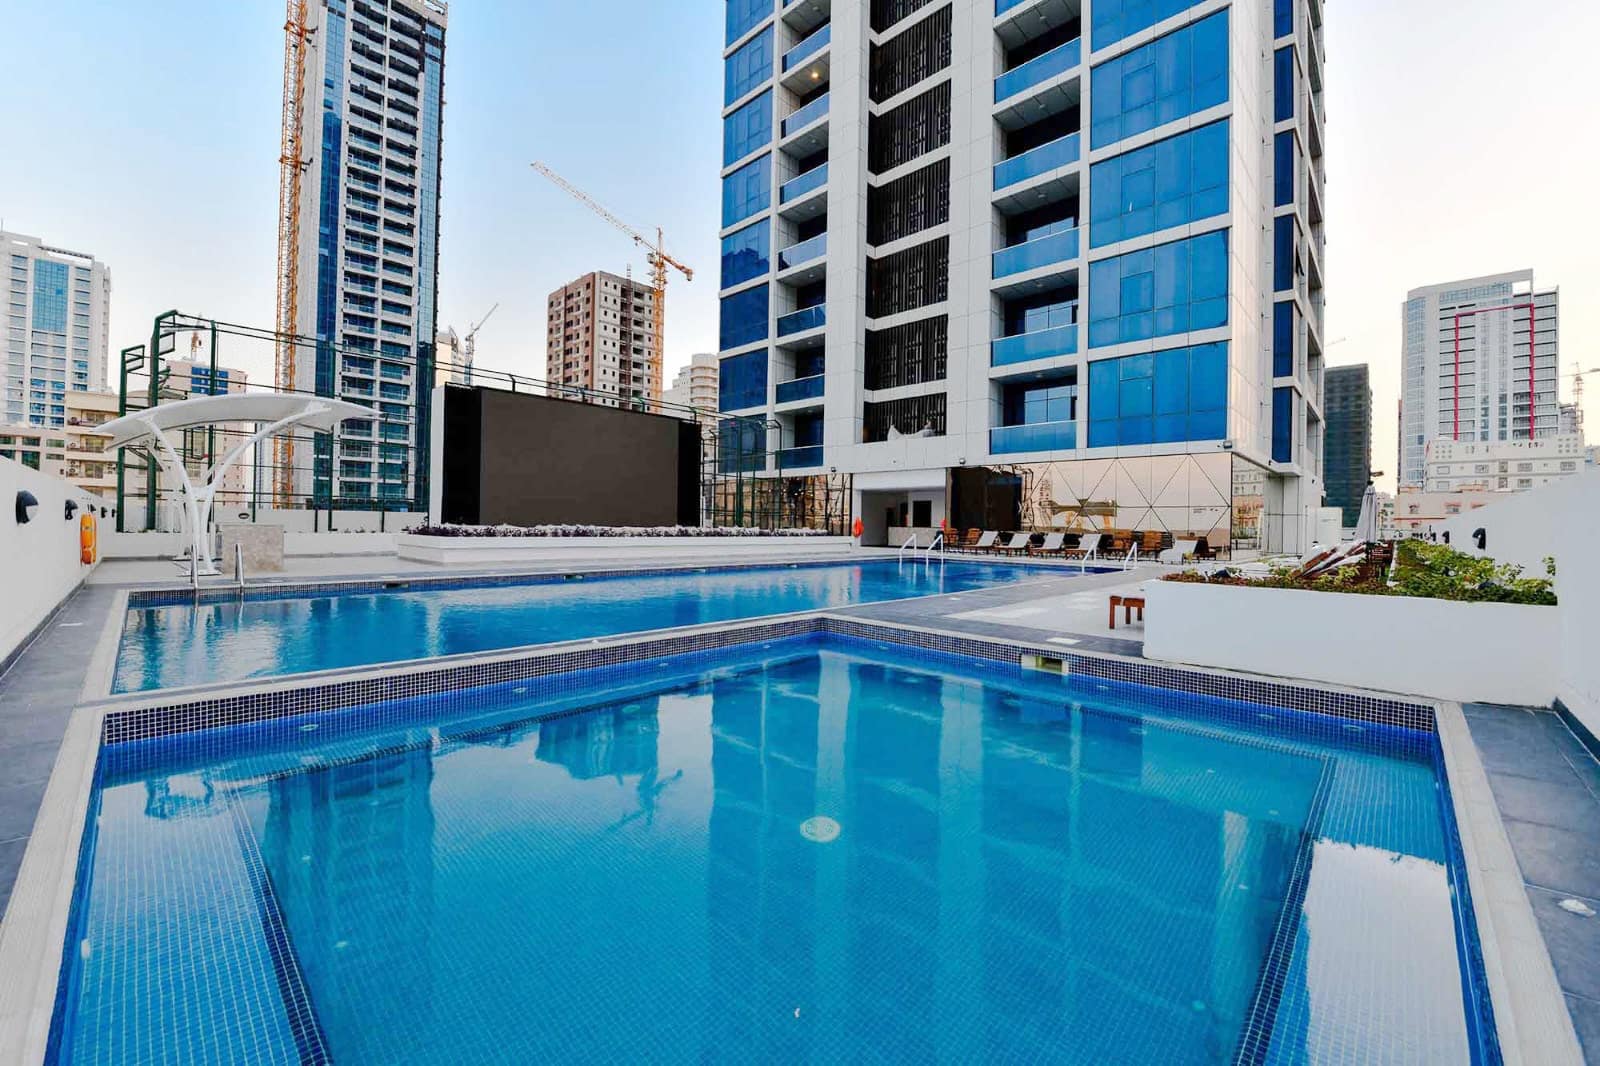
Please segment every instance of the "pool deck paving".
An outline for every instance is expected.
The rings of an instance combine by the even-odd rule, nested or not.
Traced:
[[[1548,709],[1468,704],[1463,709],[1520,869],[1527,894],[1588,1063],[1600,1066],[1600,761],[1557,713]]]
[[[1524,885],[1588,1062],[1600,1066],[1600,762],[1552,710],[1468,704],[1464,712],[1523,875]],[[85,679],[121,588],[143,585],[179,586],[184,578],[169,562],[105,563],[65,602],[0,677],[0,911],[3,915],[72,711],[82,701]],[[942,596],[868,604],[831,610],[833,614],[1089,652],[1142,656],[1143,623],[1107,625],[1108,597],[1131,592],[1166,569],[1152,565],[1101,573],[1083,573],[1074,565],[1055,564],[1061,575],[1042,574],[1039,580]],[[468,572],[407,563],[388,557],[295,560],[277,580],[360,578],[392,573],[427,573],[443,577],[491,573],[537,573],[585,567],[626,568],[609,563],[474,568]]]

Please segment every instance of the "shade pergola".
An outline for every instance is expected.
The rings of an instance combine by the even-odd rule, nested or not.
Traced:
[[[151,443],[162,467],[181,483],[189,522],[191,556],[202,573],[215,573],[207,534],[215,496],[225,474],[256,444],[290,427],[301,426],[328,432],[344,419],[375,417],[371,409],[349,402],[324,397],[262,393],[210,396],[176,401],[126,415],[101,425],[100,430],[111,435],[105,446],[118,447]],[[207,470],[197,488],[167,433],[227,423],[255,423],[258,429]]]

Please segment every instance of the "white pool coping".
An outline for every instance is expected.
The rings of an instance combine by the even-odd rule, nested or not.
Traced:
[[[627,644],[694,632],[732,630],[797,618],[827,616],[861,625],[980,641],[1047,655],[1074,654],[1228,678],[1262,680],[1319,691],[1387,699],[1432,707],[1457,827],[1499,1045],[1505,1062],[1514,1066],[1583,1066],[1582,1052],[1482,764],[1459,704],[1304,680],[1211,669],[1096,651],[1064,651],[1043,640],[1032,642],[838,614],[835,608],[622,635],[589,641],[527,647],[180,689],[161,689],[106,698],[129,594],[122,590],[112,608],[84,688],[84,698],[70,718],[0,930],[0,1064],[43,1064],[52,1021],[105,714],[133,707],[199,698],[321,686],[337,680],[396,676],[452,665],[476,664],[543,653],[557,654],[581,647]]]

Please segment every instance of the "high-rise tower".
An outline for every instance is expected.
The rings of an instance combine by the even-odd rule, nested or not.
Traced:
[[[323,437],[295,452],[294,496],[358,507],[371,500],[427,506],[428,422],[435,345],[444,51],[447,9],[442,0],[315,0],[310,6],[301,117],[306,167],[301,183],[296,333],[317,338],[316,350],[297,352],[293,380],[279,384],[371,406],[376,414],[372,423],[346,422],[336,441]]]
[[[730,0],[727,4],[722,195],[721,409],[781,423],[765,473],[794,478],[848,472],[868,544],[925,524],[1115,532],[1144,544],[1204,536],[1215,546],[1294,551],[1308,544],[1322,493],[1323,65],[1322,0],[1187,3],[1182,0]]]
[[[0,253],[4,258],[4,291],[7,302],[7,328],[0,352],[4,352],[4,398],[0,408],[0,423],[22,426],[63,427],[67,417],[68,392],[103,392],[107,387],[108,316],[110,279],[106,266],[90,255],[47,245],[37,238],[0,230]]]

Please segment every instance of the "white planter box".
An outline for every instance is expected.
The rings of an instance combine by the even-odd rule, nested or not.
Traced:
[[[805,537],[750,536],[712,537],[436,537],[402,533],[396,537],[399,557],[409,560],[444,565],[599,561],[670,565],[674,563],[711,561],[737,563],[798,553],[845,556],[852,550],[853,538],[827,536]]]
[[[1561,618],[1557,608],[1185,583],[1154,580],[1145,585],[1147,604],[1144,650],[1147,658],[1459,701],[1548,706],[1557,695]]]

